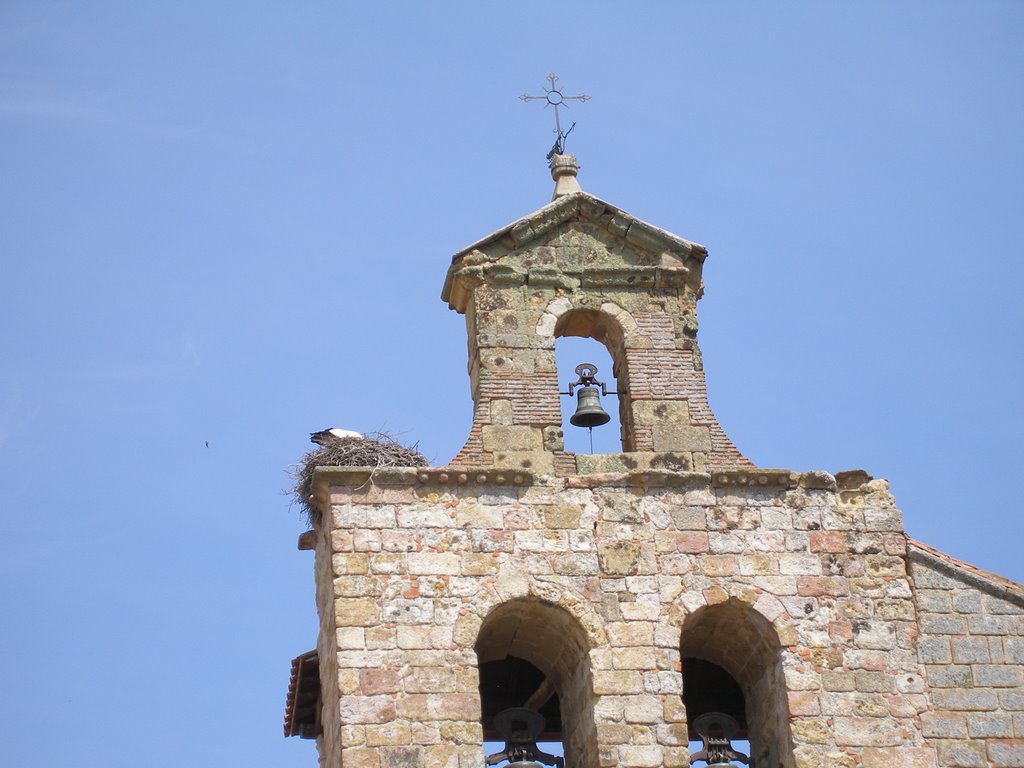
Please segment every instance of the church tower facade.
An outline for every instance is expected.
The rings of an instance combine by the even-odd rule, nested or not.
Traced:
[[[554,155],[551,168],[558,184],[553,202],[455,254],[441,296],[466,321],[474,417],[466,445],[447,466],[424,468],[318,467],[313,490],[318,516],[307,546],[314,548],[320,634],[311,674],[319,673],[317,729],[322,765],[332,768],[482,768],[486,741],[502,741],[500,713],[519,708],[541,713],[544,739],[561,742],[568,768],[670,768],[691,765],[692,742],[712,735],[760,768],[1013,765],[1024,749],[1024,590],[909,540],[886,483],[857,470],[834,474],[757,468],[728,440],[708,404],[696,331],[705,248],[672,235],[580,190],[572,156]],[[590,336],[608,348],[617,382],[622,451],[586,456],[565,451],[554,350],[558,337]],[[727,762],[727,752],[712,753],[706,762]]]

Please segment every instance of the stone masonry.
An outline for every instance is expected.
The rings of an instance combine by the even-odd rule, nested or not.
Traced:
[[[657,229],[582,191],[574,191],[455,255],[442,295],[452,308],[466,316],[474,421],[467,444],[447,466],[420,469],[318,467],[314,485],[316,574],[323,732],[318,742],[323,767],[334,768],[482,768],[484,761],[480,668],[509,657],[527,660],[546,677],[530,703],[557,694],[568,768],[667,768],[690,765],[683,660],[694,659],[720,666],[741,688],[755,768],[1024,766],[1024,588],[963,564],[908,538],[887,484],[861,471],[830,473],[756,468],[726,438],[708,405],[696,335],[704,248]],[[623,451],[606,455],[574,455],[564,450],[553,346],[562,335],[592,336],[609,347],[620,390]],[[559,157],[559,173],[575,164]]]

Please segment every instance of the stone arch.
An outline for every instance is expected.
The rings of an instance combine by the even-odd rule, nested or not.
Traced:
[[[493,738],[489,723],[498,710],[511,706],[524,706],[545,713],[549,721],[556,720],[568,768],[597,765],[597,743],[593,709],[593,682],[590,663],[591,637],[583,624],[565,607],[534,596],[512,597],[496,605],[484,616],[474,645],[481,674],[481,709],[485,738]],[[527,688],[514,684],[524,679],[528,681]]]
[[[503,604],[520,599],[534,599],[550,603],[568,612],[579,624],[586,634],[590,648],[602,648],[609,642],[603,620],[593,604],[571,587],[559,581],[550,581],[540,578],[505,577],[500,579],[492,585],[475,593],[472,599],[474,610],[472,614],[476,622],[475,629],[478,633],[481,620],[485,619]]]
[[[637,323],[629,312],[614,302],[606,301],[597,306],[585,305],[575,306],[569,298],[561,297],[549,302],[536,326],[536,335],[548,338],[556,338],[564,336],[577,336],[594,339],[607,347],[616,367],[624,366],[626,338],[637,332]]]
[[[691,708],[708,710],[725,709],[730,684],[735,684],[754,764],[770,766],[792,766],[792,745],[789,730],[789,715],[782,659],[782,647],[776,626],[752,604],[731,596],[723,602],[701,605],[683,618],[680,634],[680,654],[683,664],[683,697],[687,705],[687,718],[690,723],[703,711],[691,712]],[[709,688],[706,692],[699,689],[702,682]],[[709,695],[712,688],[717,696]]]

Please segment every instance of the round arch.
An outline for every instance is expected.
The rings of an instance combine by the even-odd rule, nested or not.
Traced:
[[[683,688],[689,722],[707,711],[722,711],[733,705],[750,742],[751,756],[757,765],[792,765],[792,747],[789,729],[789,716],[782,659],[782,647],[776,626],[752,604],[731,596],[725,601],[696,608],[683,619],[680,634],[680,654],[683,666]],[[722,697],[722,691],[735,690],[733,695]]]

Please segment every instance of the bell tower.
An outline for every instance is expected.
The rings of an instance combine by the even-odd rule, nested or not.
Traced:
[[[562,475],[641,468],[705,472],[714,467],[750,465],[720,428],[708,404],[697,334],[697,302],[702,293],[702,267],[708,251],[702,246],[674,236],[579,189],[575,156],[553,155],[551,166],[556,188],[551,204],[501,229],[455,254],[441,297],[466,318],[469,346],[469,367],[474,413],[471,435],[452,465],[499,466]],[[554,352],[557,337],[586,336],[607,346],[618,382],[622,451],[609,456],[573,456],[563,450],[562,420]]]
[[[902,519],[885,482],[858,470],[834,473],[757,468],[729,441],[709,408],[696,331],[706,249],[645,222],[580,189],[575,158],[557,151],[550,159],[555,192],[550,203],[456,253],[447,272],[441,298],[466,319],[473,420],[467,441],[454,459],[443,467],[317,466],[313,475],[314,528],[301,543],[314,550],[320,631],[316,651],[296,659],[287,733],[316,736],[325,768],[481,768],[507,757],[524,766],[564,763],[565,768],[673,768],[708,763],[778,768],[937,766],[921,716],[933,709],[916,643],[920,634]],[[575,454],[565,451],[554,345],[563,336],[591,337],[609,350],[617,392],[590,409],[619,408],[622,449],[612,454]]]

